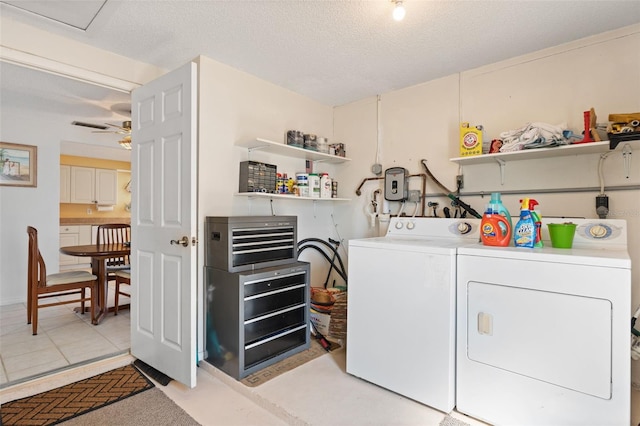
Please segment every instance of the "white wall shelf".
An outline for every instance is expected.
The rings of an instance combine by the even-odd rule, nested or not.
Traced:
[[[511,161],[538,159],[564,156],[584,154],[604,153],[610,151],[609,145],[609,141],[603,141],[599,142],[593,142],[581,144],[576,144],[547,148],[532,149],[509,152],[463,157],[451,158],[450,161],[463,165],[483,164],[492,163],[499,163]]]
[[[321,161],[329,163],[341,163],[351,161],[351,159],[344,157],[323,153],[296,147],[260,138],[256,138],[256,139],[244,142],[242,141],[234,143],[237,146],[247,148],[250,152],[256,150],[263,150],[275,154],[283,155],[291,157],[314,161]]]
[[[237,193],[234,195],[241,196],[245,196],[251,198],[255,197],[256,198],[284,199],[298,201],[317,201],[321,202],[342,201],[350,201],[350,199],[342,198],[323,198],[303,197],[291,195],[283,194],[266,193],[256,192],[245,192],[241,193]]]

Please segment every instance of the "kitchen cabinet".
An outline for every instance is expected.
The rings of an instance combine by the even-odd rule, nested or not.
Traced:
[[[317,162],[324,162],[332,164],[339,164],[351,161],[350,158],[329,154],[292,146],[260,138],[257,138],[252,140],[236,142],[235,145],[240,147],[247,148],[250,154],[253,151],[262,151],[294,158]],[[288,194],[262,193],[255,192],[236,193],[236,195],[241,196],[276,199],[279,198],[293,200],[330,201],[349,201],[349,199],[343,198],[324,198],[302,197],[295,196]]]
[[[60,203],[70,203],[70,190],[71,170],[71,166],[65,165],[60,165]]]
[[[69,202],[79,204],[88,204],[113,205],[117,204],[117,170],[70,166],[70,188]]]
[[[91,225],[78,225],[76,226],[61,226],[59,233],[59,247],[78,245],[86,245],[91,244]],[[87,267],[90,265],[83,263],[87,260],[76,256],[71,256],[60,254],[59,263],[61,269],[71,269],[76,268]]]

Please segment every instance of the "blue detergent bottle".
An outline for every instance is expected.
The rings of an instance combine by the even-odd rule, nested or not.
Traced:
[[[515,227],[513,232],[514,238],[514,245],[517,247],[525,247],[532,248],[535,246],[537,233],[535,220],[529,209],[530,202],[529,198],[525,198],[521,200],[521,209],[520,218]]]
[[[509,225],[508,230],[504,229],[505,224],[501,223],[500,225],[504,232],[510,233],[513,228],[513,224],[512,219],[509,212],[503,204],[501,200],[501,194],[498,192],[492,192],[491,195],[490,204],[490,208],[493,213],[499,214],[503,216],[507,219]]]

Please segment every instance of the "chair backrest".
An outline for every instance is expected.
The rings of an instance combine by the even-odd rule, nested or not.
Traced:
[[[131,228],[129,224],[104,224],[98,226],[97,233],[97,244],[113,244],[129,242],[131,241]],[[106,267],[125,266],[130,264],[128,255],[106,259]]]
[[[28,288],[30,289],[36,287],[46,287],[46,266],[43,258],[39,250],[37,231],[35,227],[27,226],[27,232],[29,237],[28,260]]]

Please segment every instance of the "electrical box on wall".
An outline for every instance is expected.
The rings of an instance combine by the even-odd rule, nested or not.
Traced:
[[[384,198],[389,201],[403,201],[407,199],[408,195],[408,187],[407,183],[408,179],[408,170],[401,167],[393,167],[385,170],[384,189]]]

